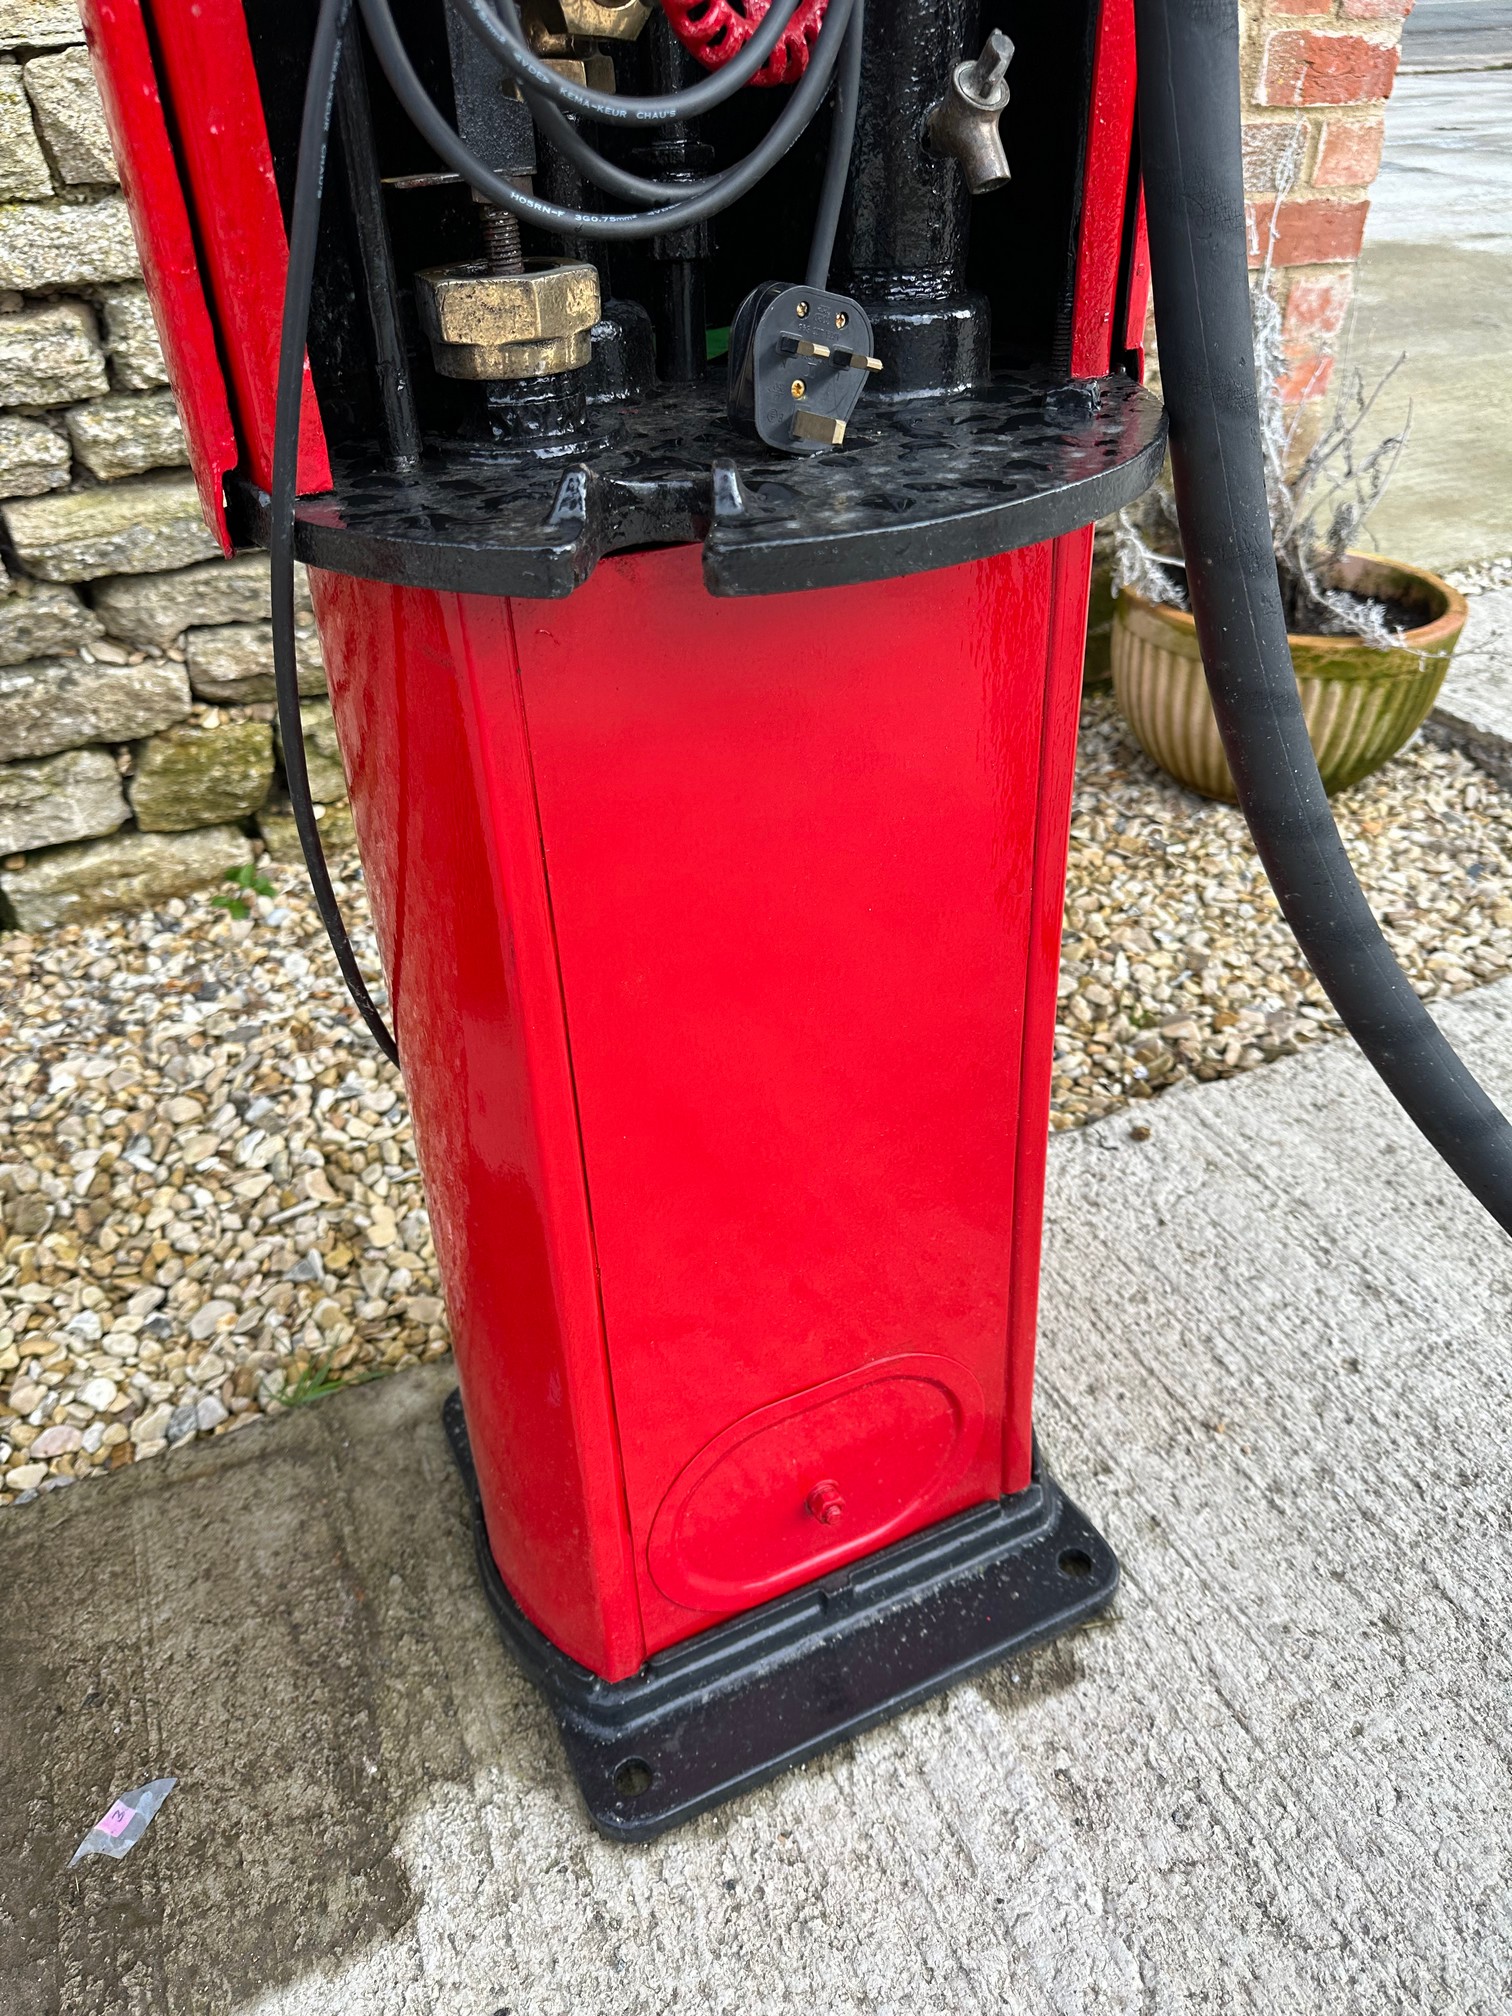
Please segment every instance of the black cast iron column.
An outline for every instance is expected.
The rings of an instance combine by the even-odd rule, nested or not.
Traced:
[[[924,135],[926,113],[947,89],[953,65],[977,54],[978,0],[868,0],[853,176],[841,225],[840,262],[846,288],[866,307],[873,323],[875,348],[884,363],[872,396],[910,397],[955,391],[985,380],[989,372],[990,314],[987,299],[964,289],[969,199],[958,165],[931,152]]]

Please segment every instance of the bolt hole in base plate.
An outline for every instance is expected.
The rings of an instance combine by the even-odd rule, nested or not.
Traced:
[[[470,1500],[476,1552],[484,1588],[506,1646],[545,1696],[558,1725],[569,1765],[595,1826],[612,1839],[644,1841],[991,1665],[1025,1652],[1093,1618],[1113,1599],[1120,1574],[1113,1551],[1037,1460],[1026,1491],[969,1510],[659,1654],[629,1680],[606,1683],[565,1656],[521,1614],[500,1577],[488,1544],[459,1394],[446,1401],[443,1421]]]
[[[623,1799],[637,1799],[649,1791],[655,1781],[655,1774],[652,1768],[644,1759],[634,1757],[626,1759],[613,1772],[613,1783],[616,1791]]]

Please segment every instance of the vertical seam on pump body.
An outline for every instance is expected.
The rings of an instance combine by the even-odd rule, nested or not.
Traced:
[[[1009,1274],[1008,1319],[1005,1353],[1004,1466],[1007,1470],[1008,1440],[1015,1423],[1016,1356],[1025,1350],[1031,1354],[1027,1390],[1032,1391],[1033,1368],[1037,1352],[1037,1312],[1042,1259],[1042,1234],[1029,1249],[1018,1237],[1017,1213],[1022,1194],[1023,1160],[1025,1153],[1026,1088],[1034,1050],[1033,1005],[1036,997],[1037,951],[1036,939],[1044,913],[1048,847],[1060,847],[1059,831],[1052,835],[1044,815],[1047,775],[1051,768],[1056,631],[1055,612],[1066,586],[1067,564],[1065,548],[1071,533],[1052,542],[1036,777],[1040,815],[1036,821],[1028,907],[1028,941],[1021,1011],[1017,1111],[1011,1190],[1013,1237]],[[1018,1336],[1025,1295],[1022,1286],[1026,1267],[1033,1273],[1032,1315],[1027,1341]],[[1064,929],[1062,899],[1055,906],[1057,955]],[[1052,1046],[1055,1020],[1055,989],[1051,983],[1048,1014]],[[1032,1448],[1032,1410],[1028,1416]]]
[[[613,1359],[610,1351],[591,1184],[587,1165],[581,1108],[552,889],[550,864],[546,850],[522,660],[515,624],[512,597],[506,597],[503,604],[518,695],[537,844],[540,852],[543,891],[560,1014],[563,1046],[576,1135],[577,1155],[593,1272],[594,1297],[612,1432],[614,1473],[629,1562],[629,1578],[643,1663],[647,1652],[647,1636],[642,1604],[635,1529],[632,1522],[622,1452],[622,1434],[615,1390]]]
[[[1008,1321],[1005,1342],[1005,1392],[1002,1463],[1005,1474],[1008,1466],[1008,1440],[1014,1425],[1013,1397],[1016,1386],[1016,1357],[1027,1347],[1031,1357],[1031,1372],[1037,1349],[1037,1319],[1026,1346],[1018,1335],[1026,1258],[1017,1235],[1017,1209],[1022,1195],[1021,1164],[1024,1148],[1026,1067],[1030,1050],[1030,1027],[1036,972],[1036,939],[1043,885],[1045,823],[1042,816],[1036,819],[1029,891],[1027,942],[1020,1016],[1017,1113],[1010,1193],[1010,1224],[1012,1228],[1008,1288]],[[1049,592],[1044,644],[1036,773],[1037,794],[1042,808],[1050,729],[1049,717],[1055,640],[1053,608],[1060,570],[1059,541],[1052,544]],[[1035,1303],[1037,1312],[1039,1249],[1031,1261],[1035,1274]],[[1007,1489],[1006,1474],[1001,1487]]]

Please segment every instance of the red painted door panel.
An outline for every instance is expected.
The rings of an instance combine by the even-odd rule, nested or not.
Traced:
[[[240,0],[152,0],[151,14],[165,87],[171,98],[183,171],[228,365],[249,472],[259,487],[270,488],[278,352],[288,248],[246,21]],[[318,405],[306,365],[297,480],[301,493],[329,490],[331,475]]]
[[[998,1423],[1004,1403],[1016,1120],[1050,607],[1051,549],[1043,546],[963,568],[838,591],[724,602],[704,593],[693,548],[617,560],[567,603],[515,604],[515,622],[643,1617],[651,1649],[709,1624],[709,1610],[671,1601],[646,1564],[652,1524],[680,1472],[708,1445],[758,1408],[898,1355],[928,1353],[955,1362]],[[887,1530],[912,1530],[1002,1489],[1002,1443],[986,1434]],[[744,1590],[730,1577],[724,1607],[743,1606],[813,1574],[813,1549],[800,1519],[786,1564],[755,1550]],[[842,1547],[841,1556],[875,1544],[876,1520]],[[813,1483],[841,1461],[816,1447]],[[839,1415],[830,1423],[839,1450],[853,1431]]]

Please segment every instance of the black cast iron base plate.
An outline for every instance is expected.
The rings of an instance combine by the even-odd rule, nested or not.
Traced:
[[[1078,410],[1054,400],[1055,380],[1020,374],[951,398],[860,402],[842,448],[797,459],[740,434],[724,415],[722,387],[672,386],[609,416],[618,438],[581,454],[466,456],[452,444],[435,449],[412,476],[389,473],[374,454],[335,459],[335,489],[298,503],[297,556],[319,569],[422,588],[535,598],[564,597],[583,583],[605,553],[701,541],[705,585],[714,595],[741,596],[855,584],[963,563],[1051,539],[1109,515],[1139,495],[1158,474],[1165,451],[1165,411],[1149,391],[1118,374],[1085,385],[1089,400]],[[232,477],[226,489],[239,543],[266,543],[267,498],[242,478]]]
[[[1019,1495],[970,1510],[653,1658],[628,1681],[606,1683],[569,1659],[524,1618],[503,1584],[489,1548],[459,1395],[445,1402],[444,1425],[470,1497],[476,1551],[484,1587],[506,1645],[545,1695],[559,1727],[568,1761],[594,1824],[611,1839],[644,1841],[986,1667],[1027,1650],[1091,1619],[1113,1599],[1120,1572],[1112,1549],[1036,1461],[1033,1483]]]

